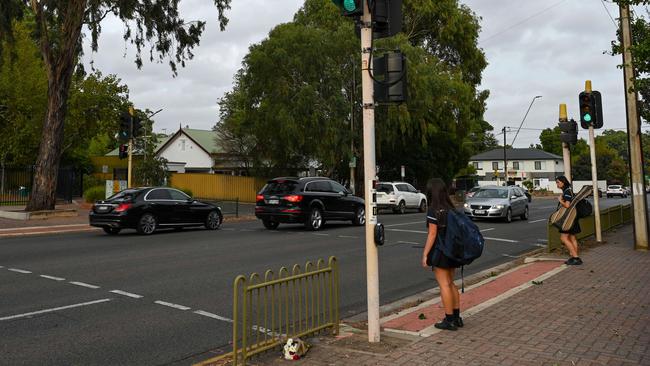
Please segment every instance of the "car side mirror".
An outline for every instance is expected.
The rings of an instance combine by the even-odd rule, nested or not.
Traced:
[[[516,199],[517,197],[518,196],[515,195],[511,196],[511,199]]]

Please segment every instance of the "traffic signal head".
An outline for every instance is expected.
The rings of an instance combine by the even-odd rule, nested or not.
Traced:
[[[569,144],[573,144],[577,143],[577,122],[572,119],[569,121],[560,121],[559,126],[561,131],[560,138],[561,142]]]
[[[601,128],[603,125],[602,111],[601,96],[598,91],[590,91],[592,92],[583,91],[579,95],[580,121],[582,129],[587,129],[591,126],[596,129]]]
[[[133,124],[133,128],[132,132],[133,138],[139,137],[143,134],[143,130],[142,121],[139,116],[133,116],[132,118]]]
[[[363,0],[332,0],[341,10],[343,16],[352,16],[350,17],[359,16],[363,16]]]
[[[123,159],[128,157],[128,145],[122,144],[119,147],[119,159]]]
[[[131,136],[131,117],[128,112],[123,112],[120,116],[120,124],[118,133],[118,137],[120,141],[128,141]]]
[[[382,57],[373,58],[374,90],[374,98],[377,103],[397,103],[406,102],[408,97],[407,92],[407,61],[404,55],[401,52],[387,53]]]

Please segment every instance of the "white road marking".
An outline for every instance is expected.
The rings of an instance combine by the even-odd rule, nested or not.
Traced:
[[[94,285],[81,282],[73,281],[71,281],[68,283],[79,286],[93,289],[97,289],[101,287]]]
[[[545,244],[535,244],[533,245],[539,247],[543,248],[545,248],[548,246]]]
[[[322,236],[329,236],[329,234],[319,233],[313,233],[313,235]]]
[[[538,242],[542,242],[546,243],[549,241],[546,239],[537,239]]]
[[[418,224],[422,224],[422,225],[426,223],[426,220],[421,220],[421,221],[405,223],[396,224],[386,225],[384,226],[387,227],[400,226],[409,225]]]
[[[538,220],[530,221],[527,223],[531,224],[543,221],[547,221],[549,219],[540,219]]]
[[[170,307],[175,308],[181,310],[188,310],[192,308],[181,305],[176,304],[162,301],[154,301],[154,303],[161,305]]]
[[[486,228],[488,229],[483,229],[479,231],[482,232],[483,232],[495,230],[495,228]]]
[[[66,279],[64,278],[57,277],[46,275],[40,275],[40,277],[52,280],[59,281],[63,281]]]
[[[0,266],[0,268],[5,268],[2,266]]]
[[[356,239],[360,237],[356,236],[352,236],[342,235],[337,236],[340,238],[352,238]]]
[[[108,292],[117,294],[122,295],[133,298],[141,298],[144,296],[136,294],[123,291],[119,290],[112,290]]]
[[[27,274],[33,273],[31,271],[19,269],[13,268],[8,268],[9,271],[20,273]]]
[[[507,254],[502,254],[503,257],[513,258],[516,259],[520,258],[520,256],[516,256]]]
[[[405,244],[418,245],[422,245],[422,243],[411,242],[407,241],[398,241],[396,242],[397,244],[401,243]]]
[[[20,318],[27,317],[40,314],[61,310],[85,306],[111,301],[108,297],[107,299],[102,299],[83,303],[65,306],[43,310],[27,313],[10,316],[0,318],[0,321]]]
[[[196,310],[198,311],[194,311],[194,313],[200,315],[220,320],[231,323],[234,321],[231,319],[227,318],[211,313],[200,310]]]
[[[429,232],[425,231],[412,230],[396,229],[386,229],[386,231],[406,232],[415,233],[426,234]]]
[[[8,231],[25,230],[33,229],[54,228],[60,228],[81,227],[89,227],[89,225],[87,224],[70,224],[66,225],[62,225],[42,226],[22,227],[10,228],[0,229],[0,232]]]
[[[484,237],[485,240],[499,241],[504,242],[514,243],[518,243],[518,241],[516,240],[504,239],[500,238]]]

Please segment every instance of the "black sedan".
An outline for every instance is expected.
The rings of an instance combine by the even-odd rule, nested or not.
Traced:
[[[166,187],[148,187],[127,189],[116,194],[105,200],[96,202],[89,214],[89,222],[91,226],[100,227],[108,234],[116,235],[124,228],[136,229],[138,233],[147,235],[152,234],[157,228],[178,228],[196,226],[204,226],[208,229],[215,230],[219,228],[223,220],[221,209],[215,205],[195,200],[179,190]]]

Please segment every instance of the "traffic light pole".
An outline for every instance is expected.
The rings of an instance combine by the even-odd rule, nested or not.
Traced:
[[[602,240],[600,213],[598,191],[597,168],[596,162],[595,139],[594,130],[593,126],[589,126],[589,139],[591,162],[593,192],[594,198],[594,207],[595,225],[596,241],[600,243]]]
[[[503,151],[504,169],[504,186],[508,186],[508,175],[507,164],[506,145],[506,127],[504,126],[502,130],[503,131],[504,139]]]
[[[372,42],[372,16],[368,7],[368,1],[363,1],[364,10],[361,28],[361,56],[363,116],[364,177],[365,203],[365,213],[366,217],[365,232],[367,285],[368,338],[371,343],[380,342],[379,305],[378,249],[374,242],[374,230],[377,222],[376,211],[376,206],[373,201],[373,181],[376,175],[374,98],[374,85],[369,73],[372,68],[371,62]]]
[[[130,118],[129,123],[129,132],[128,155],[128,161],[127,182],[127,187],[132,189],[132,163],[133,141],[133,119],[134,111],[133,107],[129,107],[129,114]]]
[[[570,150],[568,143],[562,142],[563,157],[564,173],[565,177],[571,182],[573,182],[571,172]],[[566,104],[560,104],[559,118],[559,122],[568,122],[567,109]]]
[[[631,45],[630,12],[628,5],[619,4],[623,50],[622,55],[623,59],[624,83],[626,98],[628,143],[628,147],[630,166],[630,172],[632,192],[632,200],[635,246],[635,250],[648,251],[648,227],[647,206],[644,181],[642,144],[640,122],[637,106],[637,95],[634,89],[634,71],[632,63],[632,57],[630,49]]]

